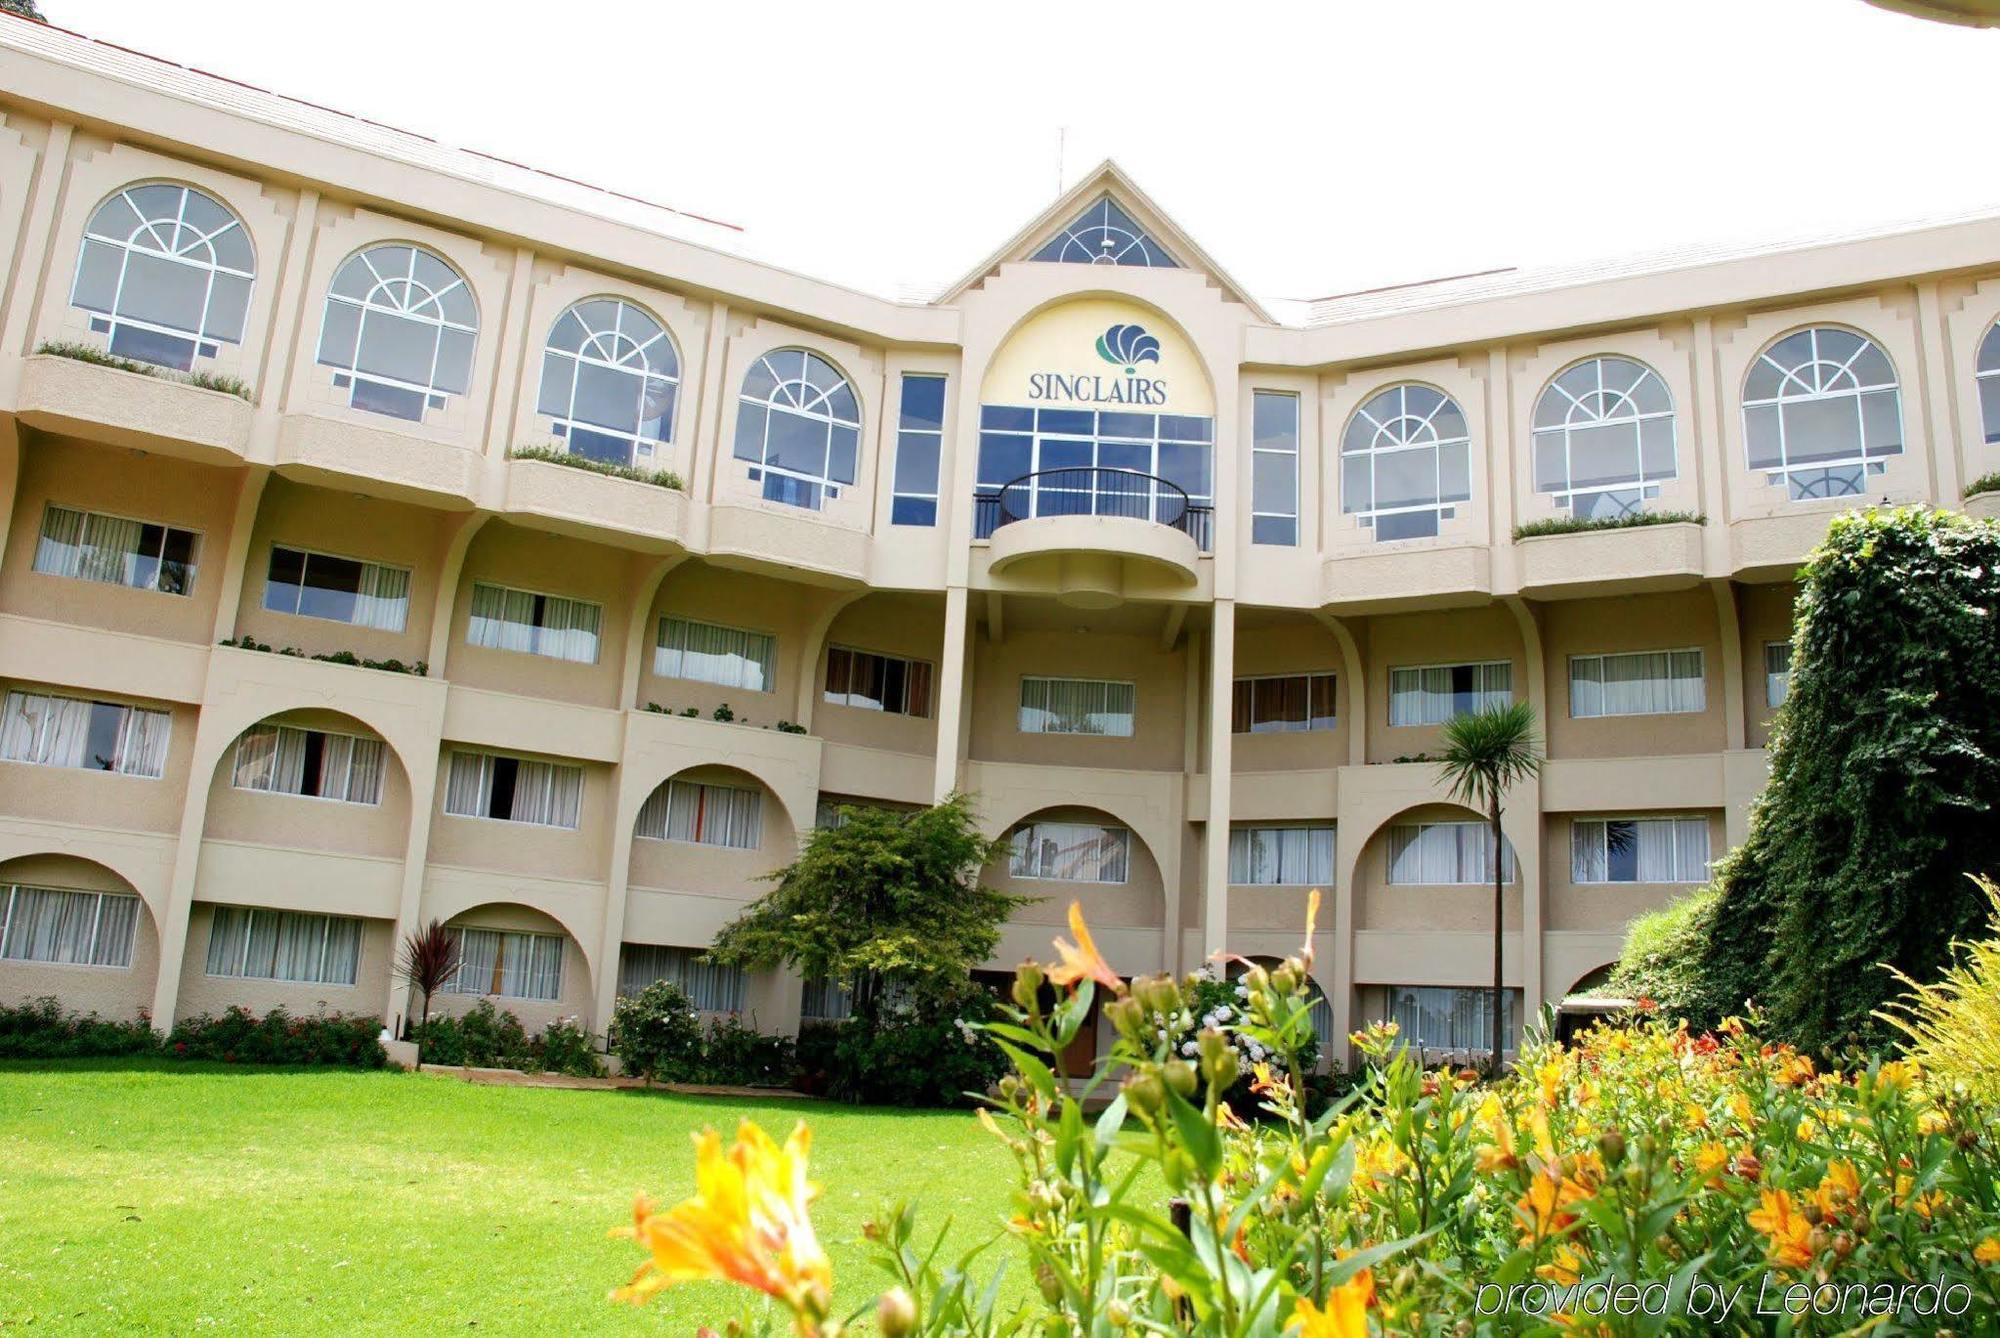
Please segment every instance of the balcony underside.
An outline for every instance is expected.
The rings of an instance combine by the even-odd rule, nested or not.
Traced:
[[[1060,602],[1078,609],[1111,609],[1129,598],[1174,594],[1190,589],[1197,584],[1200,553],[1194,539],[1183,531],[1148,520],[1111,516],[1041,516],[1011,523],[996,530],[990,539],[990,573],[1012,585],[1052,591]]]

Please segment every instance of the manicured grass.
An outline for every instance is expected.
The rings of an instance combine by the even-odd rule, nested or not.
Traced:
[[[825,1188],[814,1221],[832,1257],[841,1312],[870,1299],[885,1282],[860,1243],[860,1225],[891,1199],[918,1200],[931,1230],[955,1216],[953,1239],[965,1248],[999,1229],[1012,1179],[1009,1155],[965,1113],[863,1110],[822,1102],[681,1097],[656,1093],[477,1087],[446,1078],[389,1073],[259,1070],[123,1060],[0,1064],[0,1330],[32,1324],[32,1332],[274,1332],[681,1333],[743,1312],[747,1291],[710,1283],[672,1289],[638,1312],[605,1300],[641,1260],[633,1242],[606,1238],[609,1227],[627,1224],[635,1191],[671,1204],[693,1190],[691,1132],[709,1124],[729,1134],[746,1114],[780,1137],[801,1116],[811,1123],[813,1175]]]

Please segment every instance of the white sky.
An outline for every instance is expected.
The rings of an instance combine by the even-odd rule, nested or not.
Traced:
[[[1049,203],[1058,187],[1058,131],[1066,127],[1065,186],[1106,155],[1116,159],[1223,266],[1256,295],[1294,299],[1479,269],[1617,256],[1695,242],[1781,237],[2000,204],[1994,88],[2000,85],[2000,33],[1927,24],[1847,0],[1331,0],[1295,5],[933,0],[919,4],[571,0],[564,4],[458,0],[40,0],[52,23],[298,97],[746,226],[750,253],[808,274],[883,293],[955,280]],[[314,18],[294,29],[281,20],[295,4]]]

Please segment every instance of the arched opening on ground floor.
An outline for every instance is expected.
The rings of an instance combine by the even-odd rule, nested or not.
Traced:
[[[152,1002],[160,955],[159,933],[151,909],[130,880],[108,866],[87,858],[50,852],[22,855],[0,862],[0,1002],[14,1004],[53,996],[64,1008],[121,1020],[138,1019]]]

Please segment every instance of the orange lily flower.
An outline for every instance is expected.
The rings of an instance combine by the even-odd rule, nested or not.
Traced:
[[[1520,1221],[1522,1243],[1530,1243],[1561,1231],[1575,1220],[1575,1214],[1569,1211],[1569,1206],[1588,1195],[1579,1183],[1561,1176],[1553,1165],[1547,1165],[1535,1173],[1528,1188],[1515,1205],[1515,1212]]]
[[[695,1196],[662,1213],[642,1195],[635,1204],[633,1227],[612,1233],[637,1239],[651,1256],[612,1298],[637,1304],[669,1285],[690,1280],[733,1280],[779,1299],[792,1309],[800,1335],[818,1334],[831,1302],[831,1266],[809,1222],[808,1208],[820,1189],[806,1178],[810,1133],[801,1121],[781,1149],[757,1124],[744,1120],[733,1145],[725,1154],[720,1137],[712,1128],[697,1135],[697,1186]]]
[[[1371,1271],[1364,1269],[1347,1282],[1334,1288],[1329,1292],[1325,1309],[1321,1310],[1311,1299],[1301,1297],[1297,1302],[1292,1322],[1301,1325],[1297,1338],[1369,1338],[1367,1312],[1374,1299],[1374,1285]]]
[[[1304,943],[1300,953],[1300,960],[1309,970],[1314,961],[1314,953],[1313,940],[1316,929],[1317,915],[1321,906],[1322,894],[1320,889],[1313,887],[1308,897]]]
[[[1048,981],[1060,988],[1069,988],[1086,977],[1117,993],[1123,994],[1125,984],[1105,961],[1096,948],[1083,917],[1080,902],[1073,901],[1068,914],[1069,927],[1076,940],[1074,944],[1059,938],[1053,944],[1062,960],[1047,970]]]
[[[1762,1207],[1747,1217],[1749,1225],[1768,1236],[1767,1255],[1772,1262],[1782,1267],[1801,1268],[1814,1257],[1809,1242],[1812,1226],[1794,1209],[1789,1192],[1782,1190],[1763,1190],[1760,1195]]]
[[[1975,1261],[1984,1264],[2000,1263],[2000,1237],[1988,1236],[1980,1241],[1973,1252]]]
[[[1845,1159],[1837,1159],[1829,1163],[1825,1174],[1814,1195],[1824,1218],[1832,1219],[1858,1208],[1860,1197],[1860,1185],[1857,1171],[1852,1162]]]

